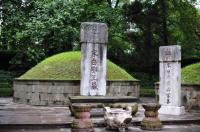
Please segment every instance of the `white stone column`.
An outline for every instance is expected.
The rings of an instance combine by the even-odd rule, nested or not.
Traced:
[[[182,102],[181,104],[181,47],[177,45],[174,45],[170,46],[161,46],[159,49],[160,73],[159,71],[160,76],[159,95],[159,102],[161,105],[159,112],[161,114],[180,115],[185,113],[185,109],[184,106],[181,106]]]
[[[95,96],[106,95],[106,65],[107,47],[106,43],[108,42],[108,29],[106,24],[104,23],[89,22],[85,22],[81,24],[81,41],[80,39],[81,45],[81,82],[80,93],[81,95],[90,96]]]

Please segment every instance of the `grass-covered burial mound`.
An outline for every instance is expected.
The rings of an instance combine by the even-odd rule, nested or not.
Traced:
[[[21,76],[19,79],[36,80],[80,80],[80,75],[81,53],[79,52],[63,52],[65,53],[61,53],[48,58],[44,60]],[[115,64],[108,60],[107,61],[107,80],[136,80],[136,79],[126,72],[126,71]]]
[[[23,75],[19,78],[15,79],[13,84],[14,94],[13,98],[15,102],[33,105],[50,106],[65,106],[69,104],[69,96],[75,96],[80,95],[80,75],[81,53],[79,52],[64,52],[66,53],[61,53],[48,58],[44,60],[28,71]],[[106,96],[130,96],[134,97],[139,98],[139,94],[140,88],[139,81],[134,78],[123,69],[118,66],[107,59],[107,75],[106,92]]]
[[[200,62],[198,63],[197,63],[187,66],[183,68],[182,69],[182,83],[185,84],[200,84]]]

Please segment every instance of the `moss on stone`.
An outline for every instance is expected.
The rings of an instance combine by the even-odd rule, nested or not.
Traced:
[[[19,79],[36,80],[79,80],[80,78],[80,59],[81,57],[80,52],[65,52],[50,57],[44,60],[28,71],[23,75],[19,77]],[[108,59],[107,62],[107,80],[137,80],[134,78],[123,69],[118,66],[110,61]]]

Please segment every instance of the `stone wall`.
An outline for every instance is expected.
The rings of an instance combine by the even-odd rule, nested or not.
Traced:
[[[57,106],[68,105],[69,103],[68,96],[73,96],[80,95],[80,80],[67,80],[69,81],[63,80],[26,80],[16,79],[13,84],[14,94],[14,102],[28,104],[32,105],[53,106]],[[107,81],[107,96],[133,96],[139,98],[139,90],[140,88],[139,81]]]
[[[181,93],[182,105],[186,106],[191,100],[192,102],[192,98],[193,98],[198,94],[200,94],[200,84],[181,84]],[[155,89],[156,99],[158,102],[159,98],[158,100],[159,96],[159,83],[155,83]],[[200,106],[200,101],[199,103],[199,108]]]

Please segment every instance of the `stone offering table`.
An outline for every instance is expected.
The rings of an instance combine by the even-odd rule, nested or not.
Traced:
[[[116,96],[69,96],[69,99],[71,103],[110,103],[125,102],[129,102],[129,103],[133,102],[137,102],[138,100],[138,98],[129,96],[118,96],[120,97]]]
[[[128,96],[119,96],[121,97],[113,96],[71,96],[69,97],[70,103],[70,108],[73,108],[71,107],[74,103],[89,104],[90,104],[92,108],[91,111],[91,116],[97,117],[95,116],[102,117],[104,114],[104,110],[102,109],[106,106],[112,107],[115,108],[125,108],[127,106],[131,106],[132,108],[132,115],[134,115],[138,110],[138,106],[137,101],[138,103],[139,99],[134,97]],[[72,109],[71,110],[72,115],[75,115],[72,113],[74,113]]]

